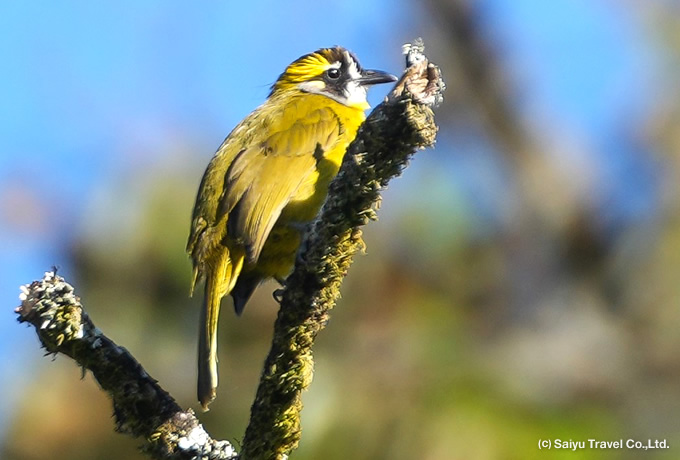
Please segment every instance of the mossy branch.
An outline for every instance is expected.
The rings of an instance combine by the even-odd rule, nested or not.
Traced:
[[[444,85],[437,67],[429,63],[423,52],[422,42],[407,48],[407,69],[387,100],[376,108],[361,127],[354,142],[350,145],[338,175],[330,185],[328,197],[319,215],[306,234],[293,272],[286,281],[283,290],[271,348],[265,364],[242,448],[242,459],[282,459],[298,445],[300,434],[301,392],[311,383],[313,371],[312,345],[319,331],[325,327],[329,314],[339,296],[340,285],[355,255],[363,246],[360,227],[375,217],[375,212],[380,200],[380,192],[392,178],[398,176],[416,151],[434,144],[437,129],[431,107],[441,100]]]
[[[90,370],[100,385],[112,398],[117,431],[146,439],[147,443],[144,448],[152,457],[162,459],[195,459],[228,460],[236,457],[236,452],[227,441],[215,441],[206,433],[191,409],[183,410],[167,392],[149,375],[129,352],[104,335],[93,323],[83,308],[71,285],[53,272],[47,272],[42,280],[21,287],[21,305],[15,310],[21,322],[27,322],[35,327],[43,347],[50,353],[61,353],[72,358],[85,370]]]
[[[281,298],[281,308],[276,322],[272,347],[266,360],[240,457],[227,441],[214,441],[202,427],[192,410],[183,410],[167,392],[149,375],[128,351],[116,344],[95,327],[68,283],[51,271],[43,279],[22,287],[21,304],[16,310],[20,322],[28,322],[35,327],[42,345],[51,353],[62,353],[72,358],[85,370],[90,370],[101,386],[112,398],[117,431],[147,439],[144,450],[156,459],[283,459],[297,446],[300,436],[301,393],[311,382],[313,370],[312,346],[317,334],[325,325],[339,294],[339,288],[355,253],[363,247],[360,227],[376,217],[374,211],[380,200],[379,193],[393,177],[399,175],[415,151],[433,145],[437,131],[431,107],[441,100],[444,85],[437,67],[427,62],[421,42],[407,48],[407,69],[384,103],[376,108],[361,127],[355,140],[350,146],[337,177],[331,184],[327,202],[305,236],[294,271],[286,281]]]

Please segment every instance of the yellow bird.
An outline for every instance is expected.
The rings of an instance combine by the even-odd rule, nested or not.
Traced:
[[[362,69],[356,57],[343,47],[323,48],[301,57],[288,66],[273,85],[267,100],[236,126],[219,148],[204,173],[195,203],[187,249],[193,261],[192,293],[197,280],[205,279],[205,291],[200,326],[198,364],[198,398],[205,411],[215,397],[217,384],[217,326],[221,299],[229,293],[233,296],[235,312],[239,315],[258,284],[270,277],[282,282],[292,269],[305,225],[314,219],[326,197],[329,183],[337,173],[348,145],[353,140],[369,106],[365,97],[370,85],[396,81],[396,77],[385,72]]]

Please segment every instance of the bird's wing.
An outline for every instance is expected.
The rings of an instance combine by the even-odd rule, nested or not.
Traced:
[[[248,118],[236,126],[219,148],[207,167],[202,178],[193,211],[191,229],[186,249],[194,258],[195,263],[199,261],[206,249],[202,236],[207,229],[217,227],[221,219],[227,217],[218,215],[218,209],[225,192],[225,177],[233,161],[242,152],[243,146],[236,141],[242,137],[248,137]],[[216,241],[211,244],[219,244],[221,241]]]
[[[279,129],[270,129],[268,137],[258,139],[235,157],[226,174],[223,194],[218,214],[228,213],[227,235],[246,248],[249,262],[256,261],[269,234],[285,206],[295,195],[300,186],[314,173],[316,164],[322,157],[323,153],[334,145],[342,131],[342,127],[334,113],[329,108],[320,108],[298,116],[287,122],[285,118],[291,114],[284,114],[284,119],[272,122],[279,125]]]

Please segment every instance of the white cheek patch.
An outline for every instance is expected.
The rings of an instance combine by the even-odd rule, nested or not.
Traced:
[[[311,81],[306,81],[299,84],[298,83],[298,87],[301,91],[311,93],[319,94],[324,93],[326,86],[325,82],[321,80],[313,80]],[[341,62],[335,62],[331,64],[326,68],[335,68],[337,69],[341,67]]]
[[[354,106],[361,107],[365,109],[369,108],[366,97],[367,95],[367,87],[359,84],[355,81],[349,81],[345,90],[345,95],[346,99],[343,103],[349,106]]]
[[[366,99],[367,93],[367,87],[356,82],[362,76],[354,59],[347,53],[346,56],[346,62],[348,62],[347,73],[349,78],[341,96],[326,90],[326,85],[324,81],[320,80],[314,80],[302,82],[298,84],[298,88],[303,92],[323,95],[340,103],[347,106],[366,110],[370,107]],[[334,68],[338,69],[342,67],[342,62],[336,60],[326,68]]]
[[[315,80],[310,81],[306,81],[299,84],[298,86],[301,91],[311,93],[320,93],[324,90],[326,85],[323,81]]]

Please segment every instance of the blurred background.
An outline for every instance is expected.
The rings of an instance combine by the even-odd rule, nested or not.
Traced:
[[[200,296],[189,300],[190,265],[184,250],[194,196],[204,167],[233,126],[266,98],[269,86],[291,60],[320,47],[340,44],[354,50],[365,67],[401,72],[401,44],[423,36],[429,57],[441,66],[448,88],[443,105],[436,111],[440,131],[436,148],[419,152],[406,172],[385,191],[379,220],[365,228],[367,254],[358,256],[342,288],[343,296],[317,343],[315,380],[304,398],[303,437],[295,459],[412,459],[641,458],[640,450],[538,451],[538,439],[586,440],[667,439],[671,449],[644,452],[644,458],[680,458],[680,86],[680,5],[673,0],[623,1],[599,0],[465,0],[302,2],[227,2],[121,1],[97,6],[85,1],[1,3],[0,10],[0,226],[0,394],[0,459],[144,459],[136,449],[142,442],[114,433],[111,404],[92,378],[65,357],[45,358],[33,330],[14,321],[20,285],[39,278],[54,265],[73,284],[98,327],[135,355],[183,407],[194,407],[196,339]],[[218,399],[201,418],[210,434],[240,444],[276,315],[272,284],[262,285],[241,318],[235,318],[227,299],[220,329],[221,374]],[[377,104],[389,88],[375,87],[370,102]]]

